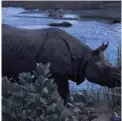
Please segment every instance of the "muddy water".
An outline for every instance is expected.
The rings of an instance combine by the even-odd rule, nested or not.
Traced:
[[[121,30],[120,27],[121,27],[120,23],[115,24],[111,24],[107,21],[103,20],[90,20],[85,19],[77,20],[72,20],[72,18],[78,18],[78,16],[77,15],[69,14],[65,14],[65,18],[68,18],[68,20],[62,20],[58,19],[46,18],[47,16],[46,12],[36,10],[34,11],[25,11],[24,9],[20,8],[14,8],[10,7],[6,8],[2,8],[2,23],[3,23],[18,27],[32,29],[38,29],[49,28],[48,23],[54,22],[58,22],[67,21],[72,23],[74,25],[70,28],[58,27],[59,28],[66,31],[74,36],[84,43],[88,45],[93,49],[99,46],[102,42],[106,42],[109,41],[109,46],[106,52],[105,53],[106,58],[109,58],[112,64],[116,65],[117,54],[118,46],[120,45],[121,33],[120,35]],[[89,83],[86,80],[85,82],[78,86],[75,85],[75,83],[70,82],[70,87],[74,90],[78,90],[82,88],[86,88],[89,84],[96,87],[100,87],[98,85]]]

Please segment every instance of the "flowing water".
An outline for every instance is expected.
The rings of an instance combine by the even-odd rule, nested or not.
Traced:
[[[121,41],[121,27],[120,23],[112,24],[111,25],[108,21],[102,20],[85,19],[77,20],[79,16],[69,13],[71,14],[65,14],[64,17],[67,18],[68,18],[68,20],[64,20],[48,18],[48,16],[45,11],[38,11],[37,9],[32,11],[27,11],[21,8],[17,8],[10,7],[6,8],[2,8],[2,23],[18,27],[32,29],[37,29],[50,28],[50,26],[48,26],[49,23],[54,22],[60,22],[65,21],[69,22],[73,24],[73,26],[68,28],[62,27],[57,27],[71,34],[77,38],[84,43],[88,45],[92,48],[94,49],[101,45],[103,42],[107,43],[105,42],[109,41],[109,46],[105,53],[106,58],[109,58],[110,62],[114,65],[116,64],[117,55],[118,55],[117,51]],[[72,88],[72,90],[78,90],[82,88],[86,88],[89,85],[97,87],[99,87],[98,85],[89,83],[86,81],[78,86],[76,86],[76,84],[72,82],[70,82],[70,88]],[[72,19],[77,19],[75,20]]]

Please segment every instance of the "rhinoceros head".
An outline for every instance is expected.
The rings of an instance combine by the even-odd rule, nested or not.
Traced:
[[[110,88],[112,88],[116,87],[121,86],[121,69],[120,69],[116,67],[115,67],[111,64],[104,58],[104,54],[103,53],[106,49],[108,47],[108,43],[106,44],[103,43],[102,45],[95,50],[93,50],[91,54],[89,55],[91,55],[85,70],[85,76],[88,80],[89,81],[95,83],[96,83],[102,86],[106,86]]]

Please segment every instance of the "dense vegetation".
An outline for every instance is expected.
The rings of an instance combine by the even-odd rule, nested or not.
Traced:
[[[3,77],[2,82],[2,109],[3,121],[90,121],[95,118],[97,117],[94,113],[86,108],[86,104],[79,102],[72,104],[68,103],[68,104],[64,106],[64,104],[57,91],[57,87],[53,79],[49,79],[48,77],[50,76],[49,72],[49,68],[50,64],[49,63],[45,65],[41,64],[38,64],[36,69],[32,74],[30,73],[23,73],[19,75],[17,83],[11,83],[16,80],[10,79],[6,78],[8,77]]]

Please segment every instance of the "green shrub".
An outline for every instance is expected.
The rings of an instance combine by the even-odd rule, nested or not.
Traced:
[[[49,68],[50,64],[49,63],[45,65],[44,65],[40,63],[37,67],[33,74],[29,73],[23,73],[19,75],[19,84],[17,83],[11,83],[12,79],[8,79],[7,77],[3,77],[2,80],[2,107],[3,121],[65,121],[63,120],[67,117],[61,112],[65,109],[63,102],[58,94],[56,84],[55,84],[53,79],[49,79],[46,77],[49,77]]]
[[[2,120],[5,121],[87,121],[89,117],[88,111],[86,110],[84,105],[82,103],[78,103],[74,105],[69,103],[65,106],[57,91],[57,87],[53,79],[49,79],[48,77],[50,76],[49,71],[50,64],[49,63],[45,65],[41,64],[37,64],[37,66],[36,70],[31,73],[21,73],[18,77],[18,82],[20,83],[12,83],[14,79],[8,79],[7,77],[3,77],[2,80]]]

